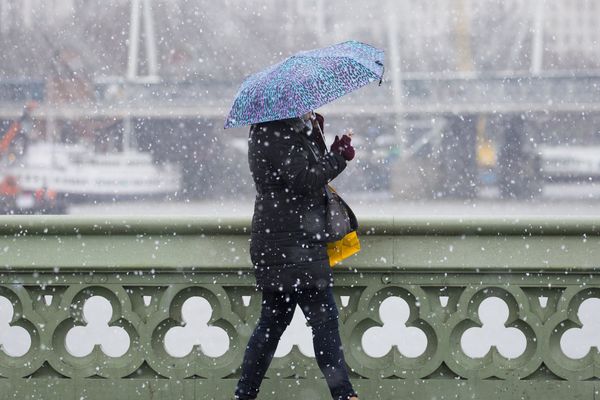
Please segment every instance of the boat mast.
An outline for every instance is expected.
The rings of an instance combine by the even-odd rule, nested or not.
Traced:
[[[159,80],[158,73],[157,50],[155,36],[154,22],[151,4],[151,0],[132,0],[130,20],[127,79],[131,81],[150,83],[154,83]],[[146,76],[142,76],[138,75],[140,28],[143,20],[144,27],[144,35],[147,72]]]
[[[155,37],[154,20],[151,5],[151,0],[131,0],[130,28],[128,46],[128,55],[127,80],[131,83],[135,82],[142,83],[155,83],[159,81],[157,55],[157,49]],[[134,127],[131,116],[126,116],[123,121],[123,141],[122,146],[124,152],[137,148],[135,142]],[[138,73],[139,63],[140,39],[140,29],[143,22],[144,32],[146,75],[141,77]]]
[[[391,0],[387,0],[385,12],[387,13],[386,24],[387,42],[390,52],[389,59],[389,63],[391,71],[391,86],[393,103],[394,117],[394,130],[401,155],[405,149],[401,147],[404,142],[404,124],[402,111],[403,107],[403,91],[401,63],[401,46],[399,38],[399,15],[404,12],[403,3]]]
[[[545,16],[544,14],[546,5],[544,0],[537,0],[535,7],[534,34],[532,44],[532,53],[530,71],[533,76],[538,75],[542,72],[543,62],[544,30]]]

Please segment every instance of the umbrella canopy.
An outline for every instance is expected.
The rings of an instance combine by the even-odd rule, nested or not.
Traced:
[[[356,41],[347,41],[333,46],[298,53],[260,72],[250,76],[243,82],[235,98],[234,103],[225,124],[225,128],[247,125],[255,123],[295,117],[302,115],[369,83],[378,80],[380,84],[384,70],[384,52],[369,45]]]

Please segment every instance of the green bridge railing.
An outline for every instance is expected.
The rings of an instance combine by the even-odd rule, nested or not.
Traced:
[[[600,357],[600,312],[592,307],[600,300],[600,219],[391,219],[361,221],[362,252],[335,269],[335,292],[340,312],[340,327],[353,382],[363,399],[599,399]],[[185,217],[137,217],[0,216],[0,399],[231,399],[245,346],[260,311],[260,294],[254,290],[248,253],[249,220]],[[275,359],[258,397],[264,399],[327,399],[329,394],[313,357],[296,345],[288,354]],[[180,347],[175,351],[169,350],[167,341]]]

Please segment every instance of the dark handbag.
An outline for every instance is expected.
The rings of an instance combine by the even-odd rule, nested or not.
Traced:
[[[330,185],[326,185],[325,189],[327,194],[327,210],[325,234],[325,242],[331,242],[336,241],[341,239],[349,233],[356,230],[358,226],[357,220],[354,213],[344,200],[333,189]]]

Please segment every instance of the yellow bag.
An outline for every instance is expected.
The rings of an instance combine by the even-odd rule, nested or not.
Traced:
[[[351,231],[338,241],[327,243],[327,251],[329,259],[330,267],[332,267],[347,258],[360,251],[360,243],[356,231]],[[328,185],[332,192],[337,193],[335,189],[330,185]]]
[[[327,251],[329,258],[330,267],[332,267],[343,260],[360,251],[360,243],[356,231],[352,231],[345,236],[340,240],[333,242],[327,243]]]

